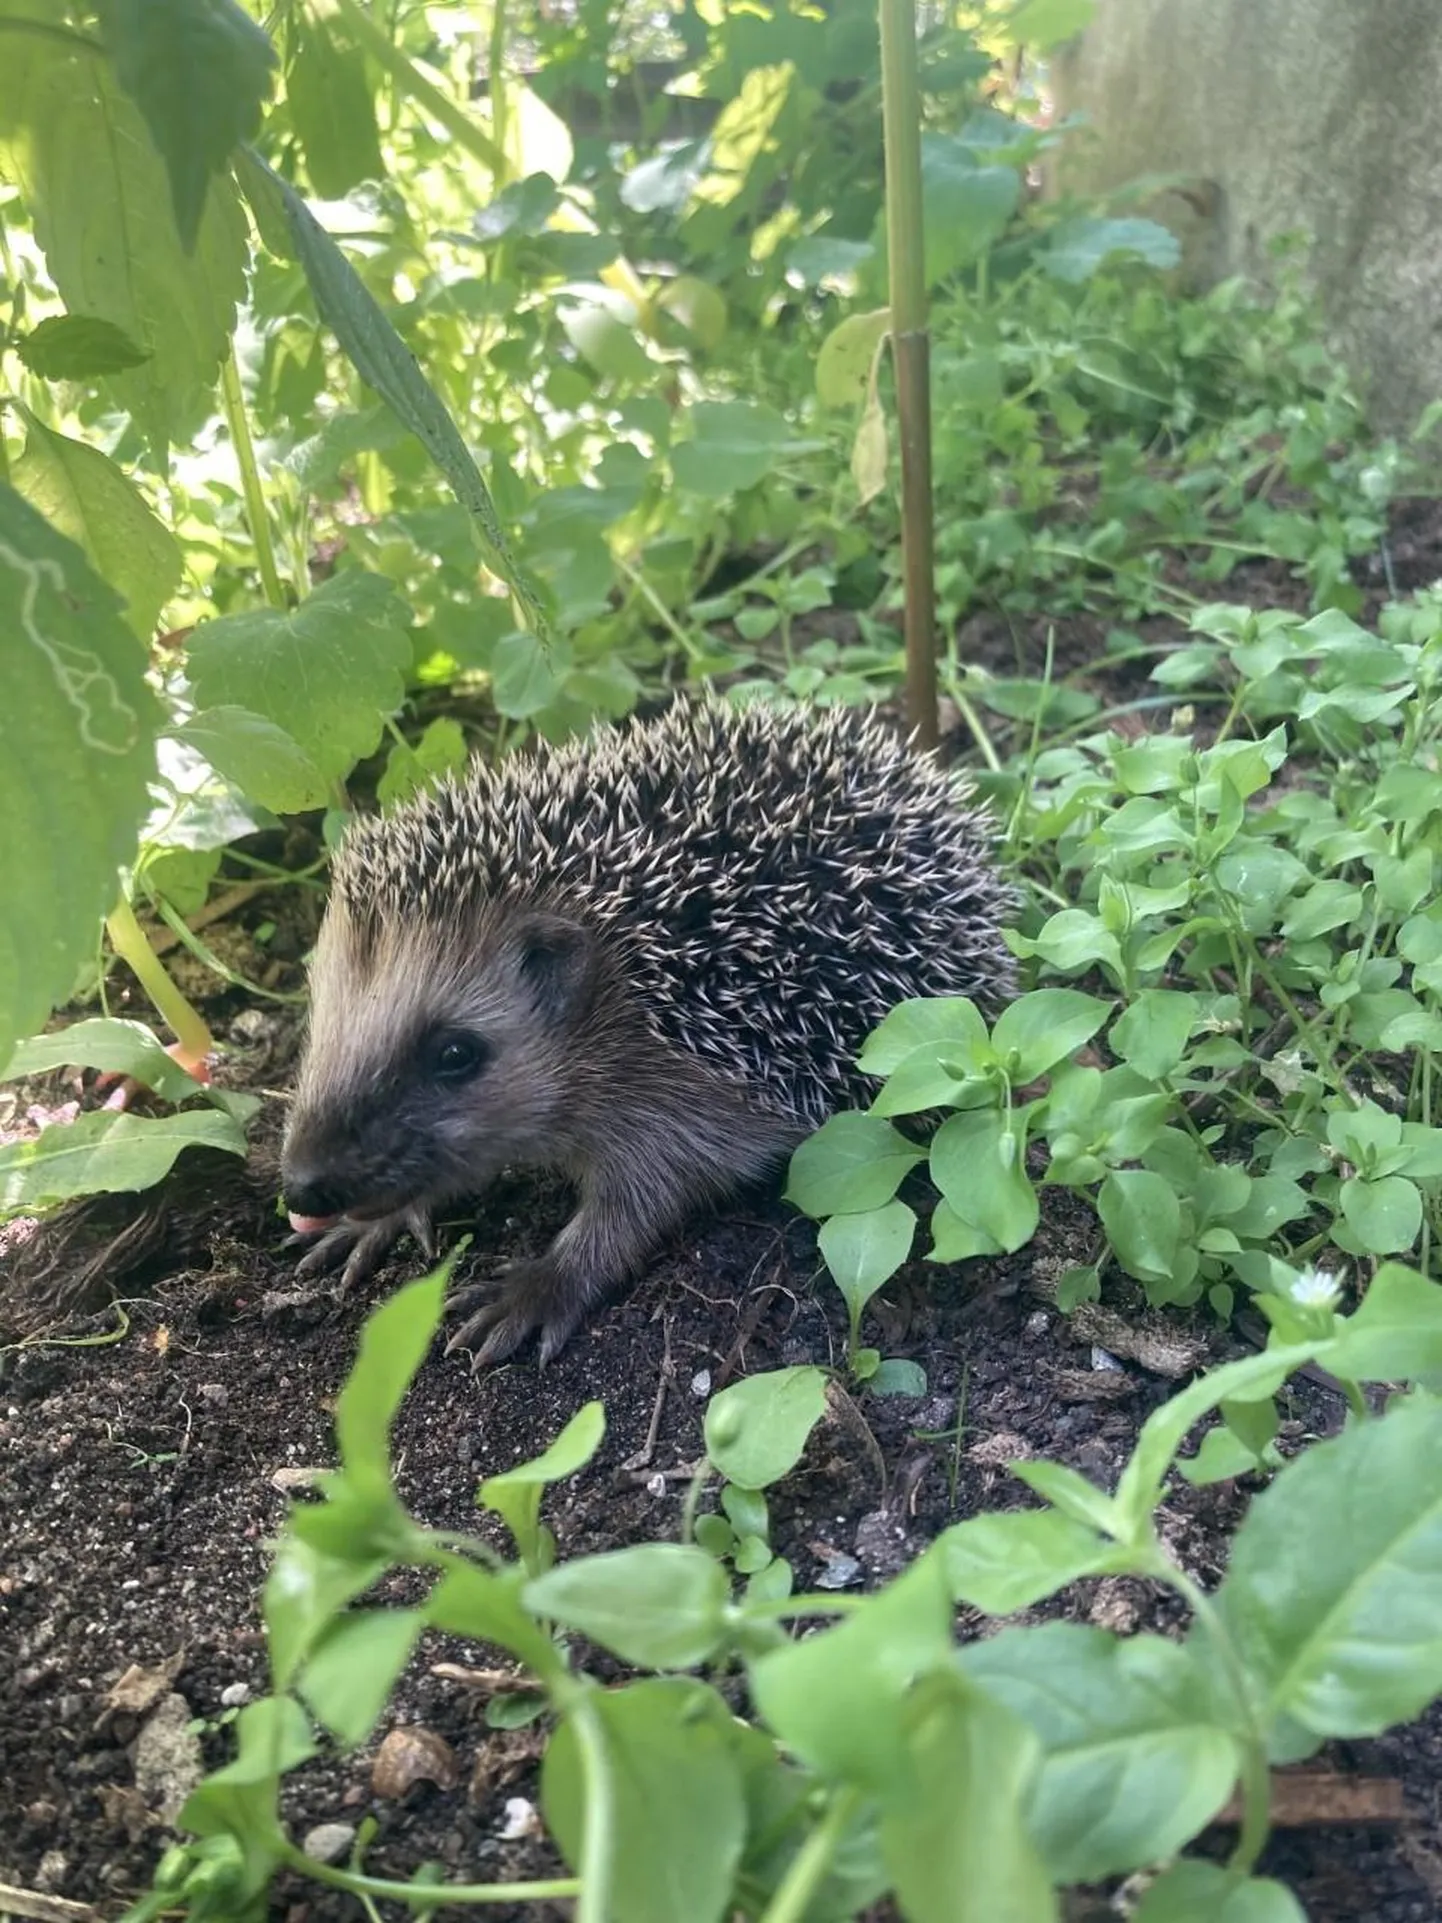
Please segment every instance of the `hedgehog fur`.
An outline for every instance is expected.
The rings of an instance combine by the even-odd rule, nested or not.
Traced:
[[[297,1230],[323,1238],[306,1262],[318,1268],[344,1254],[353,1276],[405,1225],[423,1232],[437,1200],[476,1190],[507,1162],[555,1164],[577,1180],[582,1207],[540,1264],[523,1265],[462,1334],[488,1333],[483,1359],[506,1353],[535,1326],[552,1352],[596,1296],[639,1265],[690,1208],[764,1172],[831,1110],[865,1088],[854,1061],[869,1031],[899,1000],[959,994],[995,1008],[1013,989],[1013,963],[1000,931],[1011,897],[992,865],[990,823],[960,782],[909,749],[877,714],[848,709],[677,699],[662,715],[484,765],[348,832],[334,866],[332,896],[313,968],[312,1032],[287,1140],[285,1182]]]

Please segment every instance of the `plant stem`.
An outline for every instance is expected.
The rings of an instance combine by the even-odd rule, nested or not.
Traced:
[[[201,1066],[214,1047],[213,1038],[205,1021],[176,986],[152,950],[127,898],[121,897],[105,923],[114,952],[130,967],[151,1002],[178,1039],[180,1064],[192,1070]]]
[[[918,80],[914,0],[879,0],[891,338],[901,452],[902,531],[907,721],[921,749],[933,749],[939,740],[930,425],[929,368],[920,158],[921,101]]]
[[[335,0],[335,9],[353,40],[372,58],[402,94],[409,96],[446,130],[456,142],[492,172],[498,184],[504,179],[505,161],[501,148],[457,105],[421,73],[415,64],[372,20],[356,0]]]
[[[259,572],[267,601],[274,609],[285,610],[287,601],[277,570],[265,499],[250,431],[233,343],[221,366],[222,399],[231,440],[240,474],[244,499]]]
[[[364,1898],[395,1900],[425,1907],[428,1912],[444,1904],[487,1904],[569,1899],[577,1897],[581,1888],[576,1878],[561,1878],[534,1882],[438,1885],[380,1879],[344,1870],[308,1857],[294,1844],[286,1844],[283,1857],[286,1866],[297,1873]]]
[[[800,1923],[825,1877],[845,1829],[860,1801],[860,1791],[846,1786],[835,1793],[823,1818],[810,1833],[792,1861],[787,1873],[761,1918],[760,1923]]]
[[[579,1751],[584,1789],[584,1815],[580,1857],[580,1882],[575,1911],[575,1923],[609,1923],[614,1835],[614,1791],[604,1729],[593,1699],[593,1686],[568,1677],[556,1679],[552,1687],[553,1701],[570,1720]]]

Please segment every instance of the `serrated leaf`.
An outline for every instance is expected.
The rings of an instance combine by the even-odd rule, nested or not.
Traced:
[[[16,1036],[40,1030],[52,1006],[70,992],[81,968],[95,953],[100,921],[115,903],[120,865],[134,859],[138,825],[148,810],[158,708],[145,682],[145,657],[122,618],[118,598],[92,569],[79,548],[56,533],[13,489],[0,485],[0,740],[0,1054],[8,1055]]]
[[[332,788],[321,770],[285,729],[263,716],[232,704],[205,708],[174,730],[174,737],[194,748],[208,763],[256,803],[283,815],[326,806],[331,798]]]
[[[264,608],[219,618],[198,628],[188,644],[189,673],[196,698],[204,709],[238,707],[254,711],[288,734],[328,780],[340,780],[380,744],[386,719],[400,706],[413,651],[403,623],[404,611],[387,579],[358,570],[346,570],[325,582],[296,607],[285,612]]]
[[[479,470],[456,425],[409,350],[330,235],[318,223],[298,193],[248,148],[241,158],[247,198],[271,245],[278,226],[289,236],[289,249],[303,266],[319,313],[363,379],[383,398],[445,476],[481,536],[497,573],[506,582],[527,625],[546,644],[550,638],[549,623],[532,578],[520,565]]]
[[[235,147],[257,131],[276,58],[266,33],[232,0],[100,0],[100,13],[119,82],[139,107],[168,173],[176,228],[187,252],[194,246],[211,177],[221,172]]]
[[[299,8],[292,16],[295,52],[286,73],[286,92],[294,127],[305,153],[307,174],[318,197],[339,201],[361,182],[385,178],[376,124],[375,108],[362,51],[338,41],[324,15]]]
[[[38,1137],[0,1145],[0,1214],[42,1210],[79,1197],[96,1193],[144,1191],[163,1179],[185,1148],[203,1146],[245,1156],[245,1131],[230,1115],[209,1107],[157,1119],[107,1110],[79,1115],[74,1121],[45,1128]]]
[[[244,289],[247,230],[232,183],[223,177],[212,181],[192,253],[183,249],[171,205],[166,172],[136,105],[120,89],[108,59],[81,44],[25,35],[7,35],[5,103],[0,103],[0,133],[10,167],[21,184],[51,276],[68,309],[112,323],[147,356],[142,366],[110,376],[108,383],[121,405],[132,411],[156,451],[188,436],[204,420]]]
[[[19,359],[34,373],[46,380],[82,380],[141,366],[149,356],[119,327],[107,321],[85,314],[64,314],[44,319],[14,345]]]
[[[1410,1402],[1306,1450],[1254,1500],[1233,1542],[1227,1575],[1216,1601],[1252,1681],[1260,1711],[1269,1727],[1284,1719],[1323,1737],[1369,1736],[1416,1717],[1442,1690],[1442,1628],[1435,1602],[1442,1579],[1442,1403]]]
[[[179,546],[168,529],[157,519],[127,475],[101,450],[53,431],[24,409],[27,426],[26,446],[10,474],[15,487],[57,530],[79,544],[102,578],[118,591],[126,603],[127,618],[138,639],[149,644],[161,610],[180,583],[183,564]]]

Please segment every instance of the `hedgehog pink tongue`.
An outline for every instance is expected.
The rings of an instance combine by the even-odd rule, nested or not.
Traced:
[[[312,1234],[321,1232],[333,1226],[340,1218],[336,1216],[306,1216],[292,1211],[287,1215],[292,1231],[302,1234]]]

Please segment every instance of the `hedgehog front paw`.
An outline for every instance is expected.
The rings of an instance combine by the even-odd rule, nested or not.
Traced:
[[[297,1232],[283,1244],[287,1249],[311,1244],[298,1263],[296,1272],[299,1278],[311,1278],[341,1268],[339,1287],[342,1295],[370,1278],[382,1259],[406,1231],[412,1234],[428,1259],[433,1258],[435,1249],[429,1212],[423,1207],[413,1206],[370,1222],[345,1218],[320,1233],[318,1239],[310,1232]]]
[[[549,1259],[544,1257],[512,1263],[498,1279],[461,1287],[448,1297],[447,1309],[465,1308],[480,1297],[481,1306],[463,1322],[447,1342],[446,1355],[462,1350],[471,1351],[473,1374],[509,1358],[533,1335],[539,1335],[539,1361],[544,1366],[558,1354],[579,1326],[585,1312],[586,1300]]]

